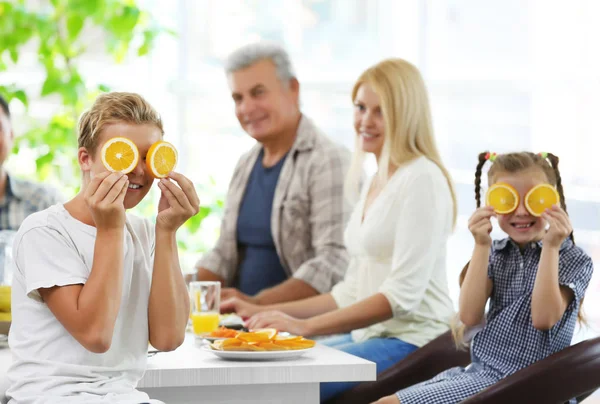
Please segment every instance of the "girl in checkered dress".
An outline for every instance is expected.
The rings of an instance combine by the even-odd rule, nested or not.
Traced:
[[[461,274],[461,287],[459,303],[459,319],[467,326],[476,326],[482,321],[486,303],[491,299],[485,327],[473,338],[471,346],[472,363],[466,368],[457,367],[444,371],[430,380],[399,391],[395,395],[382,398],[377,404],[442,404],[459,403],[507,376],[569,346],[571,341],[585,291],[591,279],[593,267],[591,258],[574,244],[571,224],[567,213],[558,165],[559,158],[552,154],[512,153],[497,156],[486,152],[480,154],[476,172],[475,189],[477,209],[469,221],[469,229],[474,236],[475,246],[471,260]],[[482,169],[486,161],[493,161],[488,173],[488,184],[504,183],[511,185],[520,196],[516,210],[507,214],[496,214],[491,207],[480,207],[480,186]],[[555,205],[538,217],[528,212],[523,199],[529,190],[541,183],[548,183],[555,186],[560,196],[560,207]],[[500,228],[510,237],[492,242],[490,235],[492,230],[491,217],[497,217]],[[454,333],[460,343],[460,329]]]

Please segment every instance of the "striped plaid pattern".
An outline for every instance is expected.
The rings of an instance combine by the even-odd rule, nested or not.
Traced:
[[[15,178],[9,175],[7,181],[4,198],[0,203],[0,230],[12,230],[17,231],[24,219],[31,214],[45,209],[54,204],[62,202],[62,198],[56,189],[39,184]]]
[[[349,258],[343,242],[344,229],[352,209],[344,198],[343,184],[350,162],[350,154],[348,150],[327,138],[307,117],[302,116],[298,130],[296,140],[284,163],[275,192],[271,221],[271,228],[277,252],[284,267],[288,274],[309,284],[321,293],[327,292],[344,277]],[[239,160],[230,183],[219,239],[215,247],[198,261],[196,266],[208,269],[225,279],[230,286],[235,279],[239,260],[236,236],[236,225],[240,206],[252,168],[261,149],[261,145],[257,144]]]

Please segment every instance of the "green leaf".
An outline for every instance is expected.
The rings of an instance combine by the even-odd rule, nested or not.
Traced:
[[[104,84],[99,84],[98,86],[98,90],[102,92],[111,92],[110,87]]]
[[[19,57],[17,50],[15,48],[11,48],[10,47],[9,52],[11,59],[15,64],[18,63]]]
[[[36,168],[38,171],[42,169],[45,166],[53,162],[54,157],[54,153],[53,152],[49,152],[41,156],[36,159]]]
[[[78,36],[82,29],[86,18],[78,14],[70,14],[67,18],[67,23],[68,38],[72,41]]]
[[[142,45],[138,49],[138,56],[143,56],[149,53],[154,44],[155,39],[160,32],[158,29],[148,29],[143,32],[144,39]]]
[[[14,98],[15,98],[21,101],[22,104],[26,107],[28,107],[28,100],[27,95],[23,90],[19,90],[14,93]]]
[[[129,39],[134,29],[138,22],[140,15],[140,11],[137,7],[131,6],[125,6],[120,11],[120,13],[115,14],[108,22],[108,28],[117,38],[124,39]]]
[[[42,88],[41,92],[41,96],[46,96],[53,93],[57,92],[59,88],[60,88],[62,83],[61,82],[57,77],[53,75],[49,75],[44,82]]]
[[[122,42],[119,42],[114,51],[114,55],[116,63],[122,63],[125,58],[127,54],[128,48],[128,42],[124,41],[120,41]]]

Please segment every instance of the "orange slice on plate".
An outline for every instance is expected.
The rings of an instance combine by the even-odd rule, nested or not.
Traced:
[[[178,157],[178,153],[175,147],[171,143],[164,141],[158,141],[151,146],[146,157],[146,165],[152,176],[156,178],[165,178],[176,166]]]
[[[560,201],[560,197],[556,188],[549,184],[539,184],[531,189],[527,194],[525,198],[525,205],[527,209],[532,215],[537,217],[541,216],[544,211],[552,207],[552,205],[558,205]]]
[[[237,335],[237,338],[243,341],[250,342],[268,342],[274,339],[277,334],[277,329],[267,328],[269,329],[264,329],[254,330],[251,332],[241,333]]]
[[[518,207],[519,201],[519,194],[511,185],[503,183],[496,183],[489,188],[486,194],[486,206],[492,206],[497,214],[508,214],[514,211]]]
[[[104,165],[109,171],[127,173],[131,172],[137,166],[139,159],[139,151],[135,144],[129,139],[121,137],[114,137],[116,138],[109,139],[103,146],[101,150],[101,158]]]

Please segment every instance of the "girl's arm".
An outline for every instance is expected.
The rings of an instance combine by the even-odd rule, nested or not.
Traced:
[[[485,306],[492,292],[492,282],[488,277],[488,270],[490,251],[490,246],[476,244],[463,282],[460,289],[459,304],[459,313],[460,321],[467,326],[473,326],[478,325],[482,321],[485,311]]]
[[[493,284],[488,275],[488,271],[490,252],[492,241],[490,234],[492,230],[491,217],[496,216],[492,207],[484,207],[476,210],[468,221],[469,229],[473,236],[475,241],[475,246],[471,260],[468,265],[467,271],[461,286],[459,300],[459,317],[461,322],[467,326],[473,326],[477,325],[481,322],[485,312],[485,306],[492,292]]]
[[[553,327],[562,317],[564,313],[574,296],[573,291],[567,287],[560,286],[558,281],[559,255],[559,247],[543,245],[542,251],[533,291],[532,298],[531,314],[533,326],[539,330],[547,330]]]
[[[533,291],[531,313],[533,326],[540,330],[547,330],[553,327],[561,318],[574,297],[574,293],[570,288],[559,285],[559,252],[561,244],[572,231],[570,221],[565,211],[556,205],[541,215],[549,223],[550,227],[543,239],[543,246]]]

